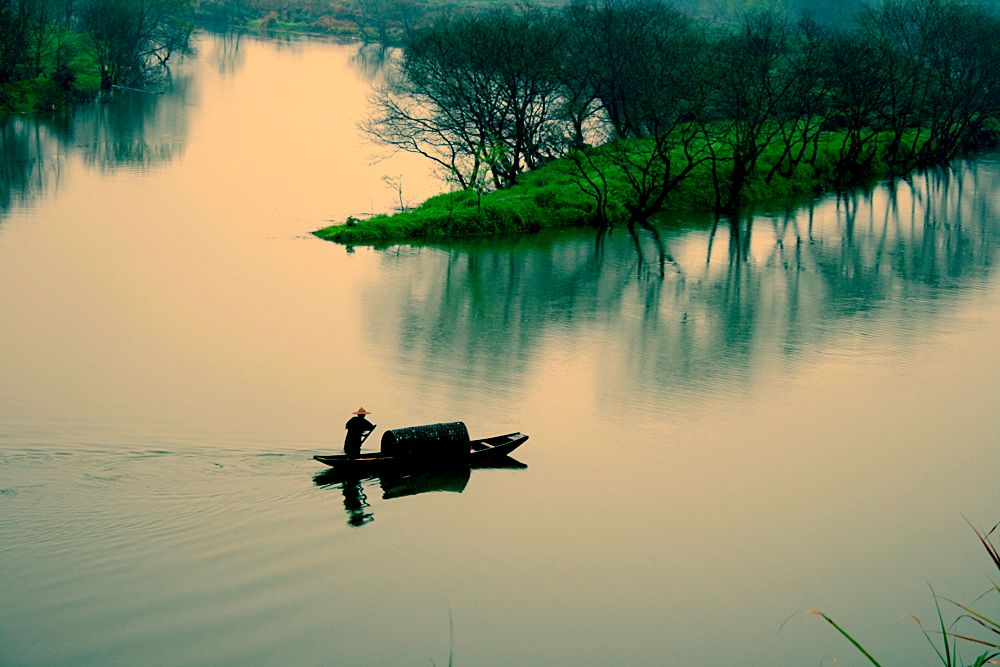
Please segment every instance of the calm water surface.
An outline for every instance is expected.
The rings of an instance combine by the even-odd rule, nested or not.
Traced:
[[[418,201],[442,187],[422,161],[398,157],[380,161],[356,133],[379,54],[324,42],[279,42],[204,36],[198,56],[178,65],[164,95],[134,95],[54,121],[0,124],[0,664],[428,665],[506,665],[770,665],[865,664],[833,630],[801,610],[818,607],[838,618],[888,664],[931,664],[933,656],[909,615],[933,616],[927,584],[967,601],[988,588],[988,563],[960,515],[987,527],[1000,520],[1000,486],[996,481],[1000,430],[1000,281],[994,268],[1000,236],[1000,158],[988,156],[892,184],[736,220],[668,219],[661,239],[578,230],[423,247],[345,249],[307,235],[330,220],[392,207],[399,197],[382,178],[402,176],[404,200]],[[339,449],[346,417],[361,403],[381,428],[462,418],[475,436],[522,430],[532,436],[517,456],[527,467],[407,480],[368,480],[359,487],[324,484],[310,455]]]

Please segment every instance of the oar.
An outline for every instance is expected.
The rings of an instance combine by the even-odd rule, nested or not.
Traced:
[[[360,448],[371,434],[377,427],[377,425],[373,425],[373,428],[364,435],[360,443],[359,444],[359,450],[361,449]]]

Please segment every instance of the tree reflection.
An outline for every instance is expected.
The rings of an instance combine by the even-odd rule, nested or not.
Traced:
[[[391,48],[382,43],[364,43],[359,45],[357,51],[350,57],[350,64],[366,81],[375,82],[380,81],[387,67],[392,64],[394,57],[400,53],[398,49]]]
[[[22,206],[62,182],[69,159],[81,157],[86,165],[105,171],[114,171],[123,167],[149,169],[165,164],[184,151],[187,142],[190,75],[175,74],[167,78],[168,90],[163,95],[121,90],[104,103],[82,106],[47,119],[29,119],[13,118],[0,120],[0,217],[14,205]]]
[[[0,217],[14,205],[25,205],[49,183],[57,184],[62,176],[62,151],[51,152],[47,148],[54,143],[51,128],[37,123],[27,123],[9,119],[0,121]]]
[[[246,53],[241,47],[242,32],[235,30],[226,30],[216,36],[214,42],[213,57],[217,65],[218,71],[222,76],[231,76],[237,73],[246,63]]]
[[[120,91],[113,102],[101,105],[74,124],[75,142],[83,147],[83,156],[86,163],[106,171],[112,171],[122,166],[150,168],[167,163],[182,152],[186,144],[188,116],[187,109],[190,81],[190,75],[172,75],[169,79],[169,94],[160,95],[140,92]]]
[[[945,291],[968,289],[989,275],[998,242],[997,173],[968,163],[957,163],[948,168],[925,171],[891,184],[829,196],[813,204],[776,213],[669,224],[624,235],[563,230],[514,239],[493,239],[383,254],[384,263],[407,262],[407,284],[370,285],[365,304],[372,304],[372,336],[392,336],[385,346],[396,349],[401,367],[411,367],[460,389],[471,383],[483,389],[523,383],[541,361],[540,352],[551,337],[577,337],[614,343],[602,353],[602,392],[648,387],[665,392],[696,392],[713,384],[739,382],[762,360],[820,350],[846,327],[836,322],[866,314],[880,316],[880,327],[909,331],[915,316],[906,303],[943,304]]]

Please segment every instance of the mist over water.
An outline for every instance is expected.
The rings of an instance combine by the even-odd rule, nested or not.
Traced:
[[[308,236],[329,221],[393,207],[399,195],[382,180],[402,174],[403,197],[413,203],[443,189],[426,164],[405,155],[379,161],[355,130],[382,53],[319,41],[278,42],[219,35],[202,37],[197,56],[178,65],[161,95],[133,94],[50,121],[8,121],[0,125],[0,630],[0,664],[447,664],[450,647],[458,664],[820,664],[866,664],[827,625],[796,612],[819,607],[849,627],[885,664],[924,664],[931,655],[908,614],[933,615],[927,586],[968,602],[988,587],[988,569],[961,514],[979,526],[997,523],[996,451],[1000,433],[1000,284],[994,268],[1000,229],[1000,160],[993,154],[873,187],[730,220],[695,216],[661,221],[660,236],[569,230],[432,245],[349,249]],[[520,429],[532,437],[516,454],[526,467],[403,480],[371,479],[352,486],[325,483],[310,456],[340,450],[346,417],[362,403],[382,429],[461,418],[476,438]]]

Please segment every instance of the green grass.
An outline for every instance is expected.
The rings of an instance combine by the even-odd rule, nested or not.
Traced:
[[[521,184],[512,188],[489,193],[481,198],[473,191],[458,191],[441,194],[429,199],[415,209],[392,215],[380,215],[361,221],[350,218],[342,225],[335,225],[314,233],[319,237],[344,243],[380,244],[409,239],[436,239],[499,233],[536,231],[544,227],[579,224],[594,219],[593,203],[557,169],[547,167],[525,175]]]
[[[985,665],[1000,664],[1000,623],[995,615],[991,617],[967,605],[936,594],[931,587],[937,620],[937,629],[930,631],[926,629],[918,618],[914,617],[938,658],[944,667],[981,667]],[[881,667],[881,663],[870,653],[844,628],[823,612],[815,610],[806,611],[823,619],[845,638],[875,667]],[[987,533],[970,525],[1000,573],[1000,552],[990,539],[991,534],[996,531],[1000,524]],[[976,651],[982,651],[970,662],[965,662],[959,654],[959,645],[977,646]],[[942,599],[961,613],[947,625],[940,604]],[[1000,593],[1000,587],[994,581],[990,592]],[[972,624],[972,632],[957,629]]]
[[[377,216],[362,220],[352,219],[313,232],[319,238],[352,245],[381,245],[416,239],[430,240],[475,235],[532,231],[546,227],[595,225],[599,223],[595,200],[581,189],[579,170],[571,159],[564,157],[523,175],[518,184],[510,188],[488,193],[479,198],[475,192],[461,191],[434,196],[412,210]],[[744,204],[787,203],[839,186],[835,169],[844,135],[839,133],[826,133],[821,141],[817,158],[813,165],[800,165],[788,178],[777,174],[768,182],[766,177],[781,156],[781,149],[775,146],[765,151],[744,191]],[[674,211],[710,211],[716,206],[709,163],[704,162],[668,197],[664,209]],[[613,225],[627,221],[627,206],[635,196],[622,173],[610,166],[608,156],[614,145],[594,149],[592,160],[608,178],[608,215]],[[875,178],[890,174],[884,157],[874,160],[865,178]],[[728,163],[722,162],[719,176],[724,184],[730,176],[725,171]],[[633,142],[641,151],[641,142]]]
[[[67,71],[72,74],[72,79],[60,84],[56,79],[56,58],[52,48],[45,53],[41,63],[43,74],[38,77],[7,84],[0,88],[0,115],[13,114],[26,115],[47,112],[94,98],[100,90],[100,74],[97,62],[90,47],[89,37],[80,33],[65,33],[64,38],[64,60]]]

